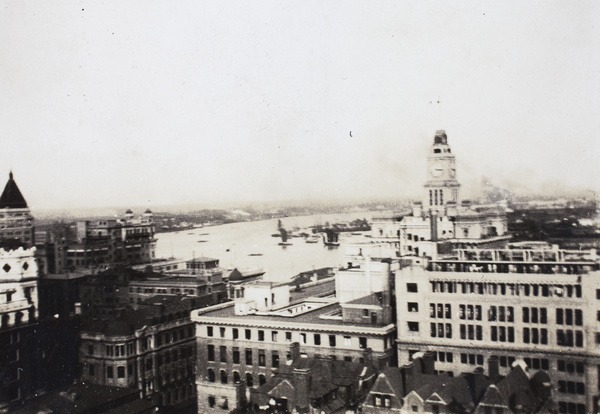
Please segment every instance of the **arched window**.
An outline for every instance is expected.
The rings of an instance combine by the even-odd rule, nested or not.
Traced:
[[[252,374],[248,373],[246,375],[246,384],[248,387],[252,387],[253,385],[253,379]]]
[[[222,370],[220,372],[220,379],[222,384],[227,384],[228,380],[226,371]]]
[[[266,379],[264,375],[260,374],[262,375],[259,375],[259,385],[261,386],[266,383]]]
[[[234,383],[237,383],[241,381],[239,372],[235,371],[233,373],[233,379]]]
[[[15,324],[17,325],[21,323],[23,319],[23,313],[21,312],[17,312],[15,316]]]
[[[215,382],[215,374],[213,369],[208,369],[208,373],[207,377],[209,382]]]

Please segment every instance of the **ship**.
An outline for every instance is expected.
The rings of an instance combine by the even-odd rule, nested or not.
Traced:
[[[287,241],[288,239],[288,234],[286,230],[282,227],[279,229],[282,241],[278,243],[278,245],[283,246],[288,246],[292,245],[292,243]]]
[[[325,230],[326,234],[323,237],[323,241],[325,246],[336,247],[340,245],[339,240],[338,242],[339,233],[335,231],[332,229],[327,229]]]

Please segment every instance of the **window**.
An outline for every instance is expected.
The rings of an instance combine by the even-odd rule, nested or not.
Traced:
[[[246,384],[248,387],[252,387],[253,385],[253,379],[252,374],[248,373],[246,375]]]
[[[306,344],[307,342],[307,334],[305,333],[301,333],[300,336],[301,344]]]
[[[292,333],[290,332],[285,332],[285,336],[286,342],[291,342],[292,340]]]
[[[227,350],[226,346],[220,346],[220,362],[227,362]],[[175,358],[174,359],[175,361]]]
[[[207,355],[208,361],[214,361],[215,359],[215,349],[214,345],[208,345],[207,348]]]
[[[265,351],[263,350],[259,350],[259,360],[258,365],[262,367],[265,367],[266,365],[266,360]]]
[[[233,379],[234,383],[239,383],[241,378],[240,379],[240,375],[239,372],[235,371],[233,373]]]
[[[408,322],[408,330],[412,332],[419,332],[419,323],[417,322]]]
[[[233,340],[234,339],[238,339],[239,336],[239,332],[237,328],[233,328],[232,331]]]
[[[125,367],[123,366],[118,366],[117,369],[117,377],[120,378],[124,378],[125,376]]]
[[[113,376],[113,368],[112,366],[108,366],[107,369],[107,378],[111,378],[112,380]]]
[[[414,302],[410,302],[407,304],[408,310],[408,312],[418,312],[418,303]]]
[[[362,350],[363,349],[367,348],[367,338],[365,337],[359,337],[359,346]]]
[[[350,346],[351,344],[351,337],[349,336],[344,336],[344,345],[346,346]]]
[[[264,341],[265,339],[264,331],[263,330],[259,330],[258,333],[258,340],[260,341]]]
[[[272,367],[275,368],[279,367],[279,356],[277,351],[272,351]]]
[[[250,329],[246,329],[245,332],[245,339],[247,340],[251,340],[251,331]]]
[[[314,344],[317,345],[321,345],[321,338],[320,334],[314,334]]]
[[[208,337],[212,337],[213,335],[213,327],[211,326],[207,326],[207,335]]]
[[[233,348],[232,355],[234,365],[235,364],[239,364],[240,362],[240,352],[238,348]]]
[[[95,365],[93,364],[89,364],[88,367],[88,373],[90,376],[94,376],[95,374]]]
[[[336,345],[336,336],[334,335],[329,335],[329,346],[331,347],[335,347]]]
[[[224,327],[220,327],[220,337],[223,338],[225,337],[225,329]],[[175,332],[174,333],[175,335]]]
[[[227,384],[228,380],[228,379],[226,371],[222,370],[220,372],[220,380],[222,384]]]
[[[252,365],[253,363],[252,358],[253,360],[252,353],[252,349],[246,349],[245,354],[245,359],[246,365]]]
[[[407,283],[407,292],[414,293],[418,293],[418,285],[415,283]]]
[[[216,403],[216,398],[214,396],[210,396],[209,395],[208,400],[209,407],[215,407]]]

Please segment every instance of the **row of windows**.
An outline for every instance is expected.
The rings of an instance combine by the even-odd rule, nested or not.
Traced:
[[[587,414],[586,406],[583,404],[578,404],[570,402],[559,401],[558,403],[559,407],[559,413],[564,414]]]
[[[460,324],[460,338],[464,340],[466,339],[473,340],[475,339],[480,341],[483,340],[482,329],[482,325],[470,325]]]
[[[453,353],[451,352],[447,352],[439,351],[434,353],[434,359],[435,361],[452,363],[453,361]]]
[[[337,339],[336,335],[312,334],[300,333],[300,344],[308,344],[310,338],[312,338],[312,344],[316,346],[327,345],[331,347],[337,346]],[[279,342],[279,331],[270,331],[270,338],[271,342]],[[263,342],[266,340],[266,335],[264,330],[257,330],[257,340]],[[359,337],[359,348],[367,348],[367,337]],[[244,336],[246,340],[252,340],[252,329],[244,329]],[[351,346],[352,342],[352,336],[343,336],[344,346]],[[232,339],[239,339],[239,328],[232,328]],[[214,337],[214,328],[211,326],[207,326],[207,337]],[[286,331],[285,334],[285,342],[292,342],[292,332]],[[219,327],[219,336],[224,339],[226,335],[226,328],[222,327]],[[323,339],[324,336],[327,339]]]
[[[538,370],[537,369],[549,370],[549,360],[544,358],[524,358],[524,360],[528,367]]]
[[[223,384],[228,384],[229,380],[228,373],[224,370],[220,370],[219,375],[219,382]],[[216,382],[216,376],[215,372],[211,367],[207,371],[207,378],[206,378],[208,382]],[[251,373],[246,373],[245,378],[247,387],[254,387],[254,382],[253,377]],[[239,371],[233,371],[232,376],[233,383],[237,383],[241,382],[241,377]],[[262,386],[266,382],[266,378],[264,374],[259,374],[258,378],[259,378],[258,386]]]
[[[557,367],[558,371],[563,372],[582,374],[584,373],[584,365],[582,361],[562,360],[557,360]]]
[[[438,337],[439,338],[452,338],[452,325],[447,323],[448,324],[438,323],[431,323],[430,326],[430,336],[434,338]]]
[[[484,365],[484,356],[480,354],[471,354],[461,353],[461,363],[463,364],[478,365]]]
[[[538,284],[491,283],[485,282],[470,282],[430,281],[431,289],[432,292],[449,293],[501,295],[547,297],[556,295],[560,297],[564,296],[582,298],[582,290],[580,285],[560,285]]]
[[[542,344],[546,345],[548,342],[547,329],[541,328],[543,329],[533,328],[523,328],[523,342],[529,344],[527,343],[538,344]]]
[[[534,323],[547,324],[547,308],[526,307],[522,307],[522,319],[524,323]]]
[[[556,331],[557,337],[557,345],[562,346],[570,347],[574,346],[579,347],[583,347],[583,331],[563,330],[561,329]]]
[[[583,317],[582,310],[578,309],[566,309],[556,308],[556,323],[560,325],[572,325],[583,326]]]
[[[219,352],[218,361],[224,363],[228,362],[228,351],[226,346],[219,346]],[[214,345],[210,344],[207,347],[207,359],[212,362],[216,361],[216,357],[215,353],[216,349]],[[240,364],[241,357],[239,348],[235,347],[232,350],[231,359],[234,364]],[[245,348],[245,365],[253,365],[253,349],[249,348]],[[265,350],[258,350],[258,366],[265,367],[266,365],[266,354]],[[279,355],[278,351],[271,351],[271,366],[276,368],[279,367]],[[286,357],[289,361],[291,358],[291,354],[287,354]]]
[[[491,330],[491,340],[495,342],[515,342],[514,327],[507,327],[501,326],[497,327],[492,325]]]
[[[504,306],[491,306],[488,313],[488,321],[509,322],[514,322],[514,308],[511,306],[506,307]]]
[[[439,304],[431,303],[430,306],[430,317],[433,318],[440,318],[451,319],[452,317],[451,306],[450,304]],[[464,313],[464,308],[463,310],[463,315]]]
[[[462,320],[468,319],[469,320],[482,320],[482,307],[479,305],[459,305],[459,318]]]
[[[558,391],[561,393],[576,394],[581,395],[585,395],[585,387],[584,383],[580,382],[569,381],[559,380],[558,383]]]

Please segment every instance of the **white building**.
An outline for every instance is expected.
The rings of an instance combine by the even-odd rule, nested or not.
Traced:
[[[436,131],[433,144],[427,159],[427,180],[424,185],[422,202],[415,203],[411,212],[404,214],[373,218],[372,238],[397,246],[401,256],[432,256],[437,253],[438,245],[430,242],[447,241],[454,247],[503,247],[510,238],[507,232],[507,223],[505,211],[501,207],[491,206],[471,206],[468,201],[460,202],[460,185],[457,179],[455,156],[452,152],[444,130]]]

